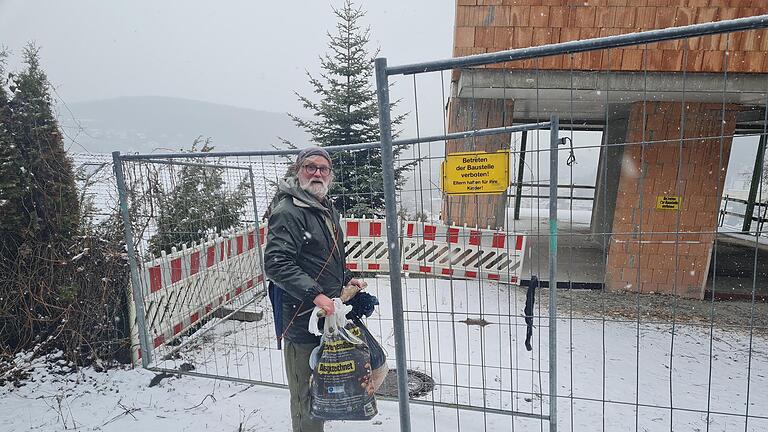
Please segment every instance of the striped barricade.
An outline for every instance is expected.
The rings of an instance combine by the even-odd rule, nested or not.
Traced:
[[[215,287],[223,285],[217,268],[220,264],[220,253],[216,255],[217,241],[213,239],[201,245],[164,255],[145,266],[145,285],[149,290],[145,297],[145,320],[153,348],[160,347],[201,318],[200,305],[205,305],[205,290],[215,291]],[[213,251],[213,256],[206,253],[207,249]]]
[[[237,297],[241,294],[254,288],[262,280],[263,276],[262,268],[258,250],[256,246],[255,228],[252,228],[245,231],[239,232],[231,236],[228,240],[228,250],[229,252],[226,271],[228,272],[230,281],[227,293],[225,293],[225,299],[228,301]]]
[[[162,253],[160,257],[144,264],[141,272],[145,310],[145,320],[153,350],[157,349],[223,305],[231,302],[263,281],[264,277],[257,247],[255,229],[251,228],[228,235],[208,240],[201,244],[168,254]]]
[[[402,255],[403,271],[464,279],[487,279],[509,284],[519,284],[524,256],[525,242],[525,235],[496,230],[451,226],[430,223],[405,221]]]
[[[403,231],[404,238],[401,246],[403,270],[413,273],[419,273],[466,279],[488,279],[518,285],[524,256],[525,235],[494,230],[442,225],[410,221],[405,221]],[[388,242],[386,235],[386,223],[384,219],[342,218],[341,225],[344,233],[347,268],[353,271],[368,272],[389,272]]]
[[[159,315],[159,311],[163,310],[167,304],[167,300],[165,296],[164,281],[170,281],[170,271],[165,252],[161,252],[161,256],[149,262],[145,262],[141,272],[142,284],[142,295],[144,302],[145,327],[149,335],[149,339],[150,343],[154,343],[153,347],[156,348],[158,343],[161,344],[165,341],[157,337],[163,333],[159,325],[161,322]]]
[[[144,264],[141,270],[146,324],[152,346],[156,349],[167,343],[223,305],[230,303],[262,282],[264,277],[258,246],[264,246],[266,231],[263,225],[257,235],[254,227],[208,240],[198,245],[168,254],[162,253],[160,257]],[[525,235],[491,230],[408,221],[403,226],[402,258],[403,270],[409,272],[464,279],[486,279],[518,285],[524,256]],[[389,272],[386,222],[382,219],[342,218],[341,224],[345,237],[347,268],[353,271],[370,272]]]
[[[229,275],[227,271],[227,238],[219,237],[204,243],[205,266],[207,275],[204,280],[207,285],[202,287],[200,298],[200,305],[203,309],[201,318],[206,316],[225,302],[225,298],[223,295],[230,285]]]
[[[349,218],[341,218],[341,224],[345,241],[346,265],[349,270],[367,272],[389,272],[388,251],[385,220],[381,219]]]

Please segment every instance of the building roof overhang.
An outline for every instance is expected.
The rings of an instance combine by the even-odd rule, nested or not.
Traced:
[[[737,104],[744,106],[744,110],[737,116],[737,133],[761,132],[765,125],[765,108],[768,103],[768,74],[721,73],[640,72],[536,70],[471,69],[461,70],[456,96],[463,98],[515,99],[513,117],[516,124],[548,119],[553,114],[558,114],[562,125],[571,125],[575,128],[588,130],[601,129],[608,119],[625,115],[631,103],[645,101],[679,101]]]

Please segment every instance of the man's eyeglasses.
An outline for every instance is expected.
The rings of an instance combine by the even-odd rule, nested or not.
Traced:
[[[321,175],[326,176],[330,174],[331,170],[331,168],[327,166],[318,166],[311,164],[307,164],[302,167],[305,171],[306,173],[310,175],[314,175],[318,170],[320,171]]]

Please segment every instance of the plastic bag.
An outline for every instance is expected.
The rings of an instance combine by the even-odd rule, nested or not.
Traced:
[[[367,344],[370,352],[372,375],[372,382],[374,391],[377,391],[384,381],[389,371],[389,368],[386,362],[386,354],[383,348],[370,332],[364,324],[359,318],[356,317],[351,320],[357,327],[361,333],[361,337]]]
[[[369,420],[378,413],[375,399],[370,350],[360,327],[347,320],[345,316],[351,307],[343,304],[340,299],[334,299],[335,313],[330,316],[326,316],[318,353],[310,358],[313,368],[310,384],[310,392],[311,396],[310,411],[311,416],[320,420]],[[318,314],[319,308],[315,308],[310,319],[309,331],[318,334]]]

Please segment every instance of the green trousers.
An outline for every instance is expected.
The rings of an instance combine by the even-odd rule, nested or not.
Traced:
[[[310,416],[310,382],[311,370],[309,366],[309,357],[316,344],[298,344],[288,341],[284,341],[284,357],[290,395],[290,407],[292,426],[293,432],[323,432],[323,422],[311,419]]]

